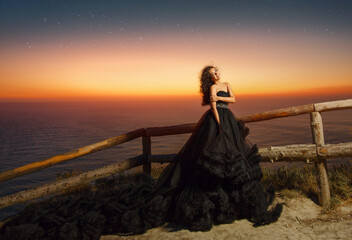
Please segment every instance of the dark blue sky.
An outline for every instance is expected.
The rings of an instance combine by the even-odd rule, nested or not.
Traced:
[[[307,1],[281,0],[258,1],[248,0],[237,1],[231,0],[208,0],[188,1],[184,0],[172,1],[167,0],[161,1],[130,0],[122,1],[93,1],[89,0],[81,1],[57,0],[53,1],[25,0],[0,0],[0,42],[2,46],[18,42],[34,41],[39,38],[76,37],[92,34],[106,36],[110,34],[119,35],[135,32],[142,34],[152,34],[156,32],[166,33],[176,31],[190,33],[200,31],[210,34],[216,29],[227,30],[225,29],[252,31],[302,31],[315,33],[351,35],[352,31],[352,1],[344,0],[311,0]]]

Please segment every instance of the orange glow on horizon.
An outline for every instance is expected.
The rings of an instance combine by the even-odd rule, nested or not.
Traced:
[[[352,61],[351,44],[333,39],[320,39],[310,36],[295,36],[294,40],[288,35],[254,37],[247,33],[241,33],[235,38],[225,37],[221,39],[211,38],[199,44],[194,37],[182,36],[158,35],[150,39],[144,39],[140,45],[133,44],[123,39],[118,42],[110,41],[93,48],[83,41],[67,49],[63,48],[57,48],[47,43],[33,49],[16,48],[3,50],[0,59],[0,99],[104,98],[112,98],[131,97],[139,98],[146,97],[151,98],[158,97],[199,96],[199,88],[198,77],[201,67],[213,61],[220,69],[222,80],[231,83],[235,95],[279,95],[330,94],[352,94],[352,72],[350,65]]]

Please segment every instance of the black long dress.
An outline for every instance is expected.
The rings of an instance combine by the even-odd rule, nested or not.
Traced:
[[[175,223],[194,231],[206,231],[211,229],[214,224],[229,223],[237,219],[247,218],[257,226],[270,223],[277,220],[281,213],[282,205],[277,205],[268,212],[268,207],[274,198],[274,191],[271,187],[265,192],[260,182],[262,173],[259,163],[261,157],[256,146],[246,141],[248,130],[241,121],[236,120],[227,103],[218,101],[217,106],[221,125],[220,129],[211,110],[206,111],[197,124],[195,130],[183,147],[176,156],[173,162],[168,165],[157,180],[142,174],[134,177],[133,182],[119,182],[118,187],[97,190],[54,198],[27,206],[24,210],[12,217],[0,229],[0,239],[99,239],[100,235],[119,233],[130,233],[135,234],[142,233],[153,227],[159,226],[167,222]],[[230,93],[220,90],[216,95],[228,97]]]

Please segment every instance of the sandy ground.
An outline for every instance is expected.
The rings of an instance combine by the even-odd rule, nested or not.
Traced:
[[[188,239],[246,239],[321,239],[352,239],[352,203],[347,203],[339,207],[338,209],[328,213],[324,212],[322,208],[309,199],[304,197],[298,197],[290,199],[278,197],[276,201],[284,203],[283,213],[278,221],[269,225],[258,227],[253,227],[251,223],[246,220],[235,221],[234,223],[215,226],[208,232],[192,232],[175,226],[165,225],[161,227],[152,229],[141,235],[127,236],[110,235],[102,236],[99,240],[138,239],[154,239],[158,240],[179,239],[185,240]]]

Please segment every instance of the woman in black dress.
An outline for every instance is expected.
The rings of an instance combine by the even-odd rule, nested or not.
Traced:
[[[228,103],[235,103],[235,98],[229,83],[221,82],[219,73],[216,67],[207,66],[202,69],[200,80],[200,88],[202,95],[202,105],[211,105],[210,109],[206,111],[197,124],[193,133],[171,163],[165,169],[157,180],[142,174],[133,177],[133,181],[119,182],[113,187],[58,197],[27,206],[24,210],[9,219],[0,229],[0,239],[99,239],[101,235],[119,233],[142,233],[153,227],[159,226],[167,222],[176,223],[193,231],[209,231],[214,224],[230,223],[237,219],[246,218],[256,226],[267,224],[276,221],[282,212],[282,205],[278,204],[269,211],[268,207],[274,199],[274,191],[271,187],[265,192],[260,182],[262,173],[259,163],[261,159],[257,147],[245,140],[249,132],[242,122],[237,120],[228,107]]]
[[[268,207],[274,199],[274,191],[272,186],[265,192],[260,182],[262,173],[259,163],[261,159],[257,147],[245,139],[250,130],[245,127],[242,121],[237,120],[228,107],[228,103],[236,102],[230,83],[220,82],[220,75],[217,68],[213,66],[207,66],[202,69],[200,80],[200,90],[202,94],[202,105],[210,105],[211,107],[198,122],[194,131],[175,159],[166,169],[160,177],[158,182],[164,189],[171,188],[177,192],[173,194],[169,209],[168,220],[181,223],[191,230],[210,230],[213,224],[229,223],[237,219],[246,218],[253,222],[255,226],[267,224],[277,220],[282,210],[282,205],[278,204],[268,211]]]

